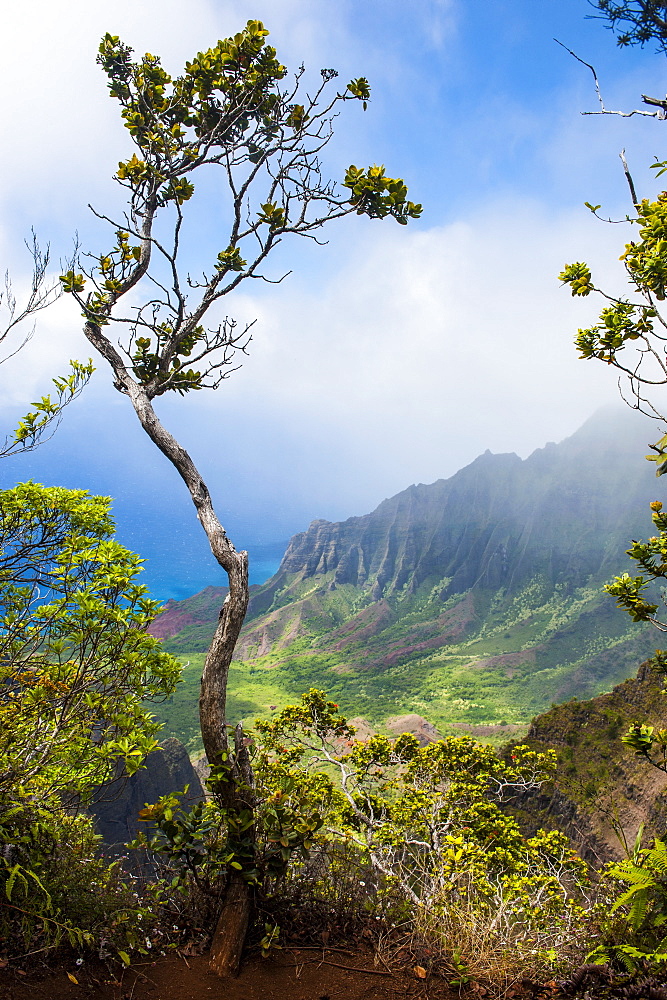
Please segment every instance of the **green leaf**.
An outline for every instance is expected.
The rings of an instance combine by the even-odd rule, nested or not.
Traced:
[[[77,273],[70,269],[65,274],[60,276],[59,280],[61,281],[64,293],[77,293],[83,291],[85,284],[85,280],[82,274]]]

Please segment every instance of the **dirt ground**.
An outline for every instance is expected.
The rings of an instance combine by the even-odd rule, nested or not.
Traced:
[[[420,979],[414,971],[392,972],[374,965],[371,956],[336,950],[296,948],[285,950],[268,959],[250,958],[236,980],[221,980],[209,973],[207,956],[186,957],[175,955],[133,967],[113,977],[104,966],[90,967],[72,963],[49,972],[27,965],[20,971],[0,970],[0,999],[5,1000],[402,1000],[407,997],[422,1000],[453,1000],[460,995],[439,978]]]

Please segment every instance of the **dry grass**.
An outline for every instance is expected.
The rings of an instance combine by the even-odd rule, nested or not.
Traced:
[[[286,882],[264,911],[264,916],[280,925],[282,939],[329,946],[358,944],[362,941],[375,951],[377,965],[384,968],[421,968],[429,979],[433,977],[462,986],[473,986],[484,996],[498,999],[509,995],[517,983],[540,983],[567,976],[583,962],[596,932],[596,916],[589,900],[581,900],[587,908],[563,898],[555,903],[543,900],[541,905],[522,907],[499,886],[495,896],[483,895],[475,886],[472,878],[467,886],[458,885],[458,891],[427,900],[417,907],[403,899],[399,891],[380,885],[370,869],[361,865],[359,854],[352,848],[329,844],[305,863],[293,866]]]
[[[416,912],[408,942],[411,955],[424,957],[430,968],[463,985],[468,982],[483,986],[489,996],[503,997],[520,980],[544,982],[559,972],[575,968],[583,961],[586,950],[582,915],[574,909],[543,925],[537,920],[522,919],[517,916],[516,907],[511,901],[495,899],[493,905],[472,895],[447,904],[422,907]]]

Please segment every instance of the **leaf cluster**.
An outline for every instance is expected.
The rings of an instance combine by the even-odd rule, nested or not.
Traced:
[[[0,359],[0,364],[12,357],[22,349],[34,334],[35,328],[34,316],[55,302],[63,289],[63,280],[54,282],[49,281],[50,247],[42,251],[33,232],[32,242],[27,244],[33,263],[31,290],[22,306],[18,306],[9,275],[5,274],[5,291],[0,293],[0,311],[5,313],[0,324],[0,344],[10,352]],[[91,359],[86,363],[70,360],[70,375],[53,378],[52,382],[56,390],[55,395],[45,395],[32,404],[35,409],[26,414],[13,432],[0,447],[0,458],[18,452],[23,453],[32,450],[51,435],[59,424],[64,408],[78,396],[89,380],[94,370]],[[16,343],[14,336],[20,329],[25,331],[25,322],[32,319],[33,327]],[[71,269],[65,277],[65,281],[73,281],[76,277]]]
[[[52,382],[56,391],[55,397],[49,394],[32,403],[34,410],[30,411],[22,418],[9,441],[1,453],[4,456],[18,450],[25,451],[30,450],[43,440],[46,430],[58,422],[65,406],[78,396],[89,380],[94,370],[91,358],[86,364],[74,360],[70,360],[70,375],[52,378]]]
[[[386,177],[384,166],[374,166],[365,170],[351,164],[346,173],[343,185],[351,190],[350,203],[359,215],[365,214],[372,218],[383,218],[391,216],[405,226],[410,218],[418,219],[422,212],[422,206],[407,200],[407,187],[402,180]]]
[[[131,846],[145,848],[165,866],[163,876],[171,880],[171,887],[187,895],[193,885],[203,893],[217,898],[229,875],[235,872],[265,895],[274,891],[284,876],[294,855],[307,860],[330,811],[333,790],[331,780],[324,774],[309,774],[271,759],[262,746],[257,746],[253,755],[255,783],[252,789],[246,788],[245,793],[252,796],[252,808],[226,807],[216,794],[220,776],[213,770],[207,784],[213,793],[207,799],[190,806],[181,801],[188,792],[167,795],[140,811],[140,819],[151,826]]]
[[[578,330],[575,342],[580,358],[587,360],[596,359],[613,367],[625,377],[630,391],[629,404],[655,419],[665,422],[654,400],[646,395],[653,387],[667,385],[667,324],[659,309],[667,293],[667,192],[663,192],[654,200],[644,199],[635,204],[635,215],[626,219],[628,223],[638,226],[638,238],[626,244],[620,259],[624,264],[631,291],[630,297],[614,297],[596,287],[589,266],[581,261],[567,265],[558,278],[569,287],[573,296],[588,296],[592,291],[601,294],[607,303],[600,312],[598,324]],[[656,454],[646,457],[655,463],[658,477],[667,471],[667,434],[651,447]],[[660,176],[666,167],[662,162],[653,165]],[[593,211],[599,206],[588,205]]]
[[[655,617],[659,605],[649,599],[648,591],[655,582],[667,578],[667,516],[660,501],[655,501],[650,504],[653,522],[658,534],[649,537],[646,542],[634,540],[627,553],[643,571],[643,575],[632,577],[627,572],[615,577],[613,581],[605,586],[606,592],[616,598],[617,606],[626,610],[635,622],[648,621],[662,629],[664,625]],[[664,449],[667,445],[667,439],[663,439],[658,445]],[[650,459],[655,456],[646,456]]]
[[[643,832],[642,825],[632,855],[605,868],[604,876],[624,885],[624,890],[617,894],[610,911],[611,915],[623,909],[626,929],[625,939],[618,943],[602,943],[586,959],[598,964],[611,963],[619,965],[630,974],[667,962],[667,938],[664,933],[667,920],[667,843],[656,837],[652,847],[641,848],[640,844]]]
[[[236,332],[236,322],[228,317],[217,327],[206,328],[204,318],[213,305],[248,279],[276,280],[265,274],[265,262],[275,246],[287,236],[302,236],[317,240],[316,232],[328,222],[352,213],[378,218],[392,217],[401,224],[420,216],[422,207],[408,200],[404,181],[386,176],[384,167],[349,168],[340,187],[323,176],[320,155],[331,138],[339,106],[356,100],[366,109],[371,93],[366,78],[353,79],[342,92],[329,92],[336,71],[323,69],[315,91],[304,92],[302,67],[291,84],[261,21],[249,20],[243,30],[193,57],[180,76],[172,76],[151,52],[138,59],[117,36],[105,34],[97,56],[136,150],[118,164],[115,180],[128,191],[128,209],[121,223],[99,216],[116,230],[116,244],[102,253],[89,255],[86,267],[80,260],[61,276],[62,289],[81,304],[87,336],[111,364],[120,390],[132,394],[137,387],[150,398],[169,391],[182,393],[219,384],[247,347],[249,326]],[[204,168],[222,171],[226,237],[219,252],[198,281],[181,273],[180,258],[184,233],[184,206],[194,197],[197,172]],[[118,352],[102,331],[112,322],[124,324],[129,333]],[[144,293],[127,315],[120,312],[122,298],[143,282]]]
[[[617,35],[617,44],[621,47],[636,45],[644,46],[647,42],[657,42],[657,51],[667,52],[667,9],[665,3],[660,0],[591,0],[593,7],[600,11],[608,26]]]

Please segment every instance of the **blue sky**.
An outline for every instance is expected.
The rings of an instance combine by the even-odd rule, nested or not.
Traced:
[[[333,177],[350,164],[379,163],[407,180],[412,197],[424,204],[423,218],[407,228],[353,217],[328,230],[326,247],[290,244],[277,263],[294,271],[282,285],[241,290],[228,310],[242,321],[258,320],[247,364],[216,393],[162,403],[163,419],[194,453],[234,542],[256,553],[256,580],[274,547],[316,517],[339,519],[364,512],[411,483],[450,475],[485,449],[527,453],[573,432],[596,408],[615,399],[615,383],[606,370],[576,360],[572,335],[595,316],[595,302],[573,302],[556,278],[566,261],[586,258],[602,281],[618,289],[623,276],[617,261],[627,231],[596,222],[582,204],[601,201],[610,214],[624,216],[630,204],[617,153],[625,147],[641,196],[657,192],[648,164],[665,156],[662,121],[580,115],[597,107],[591,74],[552,41],[555,36],[596,67],[608,108],[640,108],[640,95],[666,92],[666,60],[649,49],[620,50],[585,0],[373,0],[328,4],[315,0],[194,0],[190,3],[71,0],[60,6],[29,0],[8,14],[0,63],[2,115],[9,139],[0,167],[0,255],[20,294],[27,278],[23,241],[32,226],[57,256],[66,254],[76,231],[84,247],[100,248],[106,239],[86,205],[109,211],[120,203],[110,175],[129,147],[94,56],[103,32],[117,33],[137,51],[157,52],[173,73],[187,58],[256,17],[264,21],[283,62],[291,69],[336,67],[342,80],[365,74],[373,87],[370,108],[347,107],[326,159]],[[221,580],[176,475],[143,439],[126,401],[113,392],[102,365],[89,389],[68,413],[56,437],[35,454],[4,463],[3,483],[29,477],[114,495],[121,537],[148,557],[147,580],[163,598]],[[8,427],[71,357],[88,357],[76,311],[65,299],[42,317],[29,347],[0,367],[2,422]],[[193,265],[218,240],[215,190],[203,185],[190,228]]]

